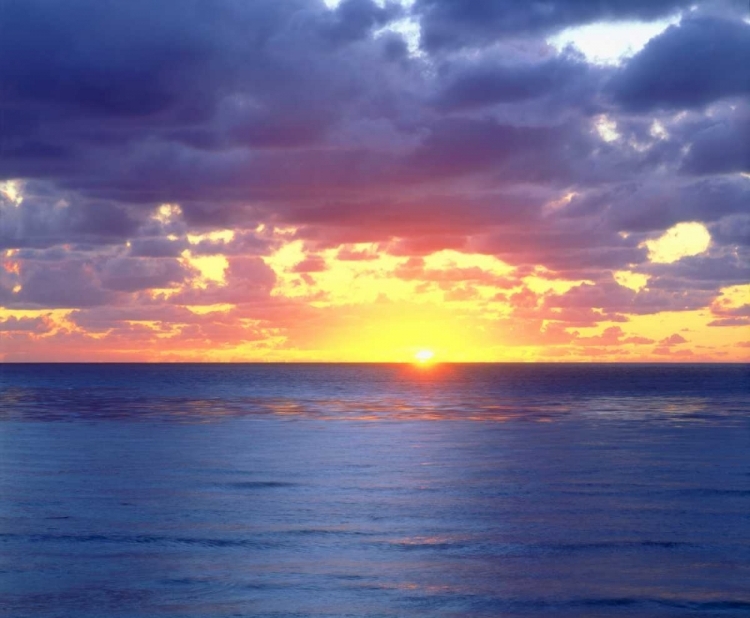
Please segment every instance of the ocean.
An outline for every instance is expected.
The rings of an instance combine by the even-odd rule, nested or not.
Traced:
[[[54,617],[247,617],[750,616],[750,365],[485,364],[413,366],[409,365],[287,364],[268,365],[8,364],[0,366],[0,617]]]

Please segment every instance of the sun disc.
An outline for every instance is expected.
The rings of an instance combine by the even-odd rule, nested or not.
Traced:
[[[424,363],[428,362],[433,359],[434,355],[433,351],[425,349],[419,351],[415,354],[415,358],[419,363]]]

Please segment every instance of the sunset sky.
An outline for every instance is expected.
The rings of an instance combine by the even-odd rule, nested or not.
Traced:
[[[750,21],[747,0],[424,0],[379,2],[375,0],[0,0],[0,360],[12,361],[408,361],[431,352],[438,361],[737,361],[750,359]]]

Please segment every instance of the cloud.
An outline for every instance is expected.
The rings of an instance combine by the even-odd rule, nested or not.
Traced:
[[[680,358],[691,357],[695,354],[691,349],[683,349],[675,350],[667,346],[657,346],[652,350],[652,354],[659,356],[663,356]]]
[[[658,264],[642,267],[644,272],[654,276],[650,283],[650,287],[664,289],[684,289],[689,286],[696,289],[715,290],[730,285],[735,285],[747,282],[750,277],[750,260],[739,251],[729,253],[720,253],[716,255],[705,255],[685,257],[672,264]]]
[[[728,327],[743,326],[750,325],[750,318],[744,317],[739,318],[726,318],[722,319],[714,320],[708,323],[708,327]]]
[[[715,291],[694,290],[684,287],[674,290],[666,290],[650,287],[637,291],[623,286],[612,280],[604,280],[597,283],[582,283],[561,294],[552,294],[545,297],[544,305],[548,308],[590,307],[602,310],[608,313],[647,315],[667,311],[689,311],[704,307],[717,296]]]
[[[46,333],[52,329],[53,325],[52,321],[45,316],[16,318],[15,316],[10,316],[0,321],[0,332],[9,333],[18,332],[38,334]]]
[[[750,25],[742,21],[702,16],[684,18],[678,26],[672,26],[649,42],[642,51],[629,61],[611,83],[611,89],[616,101],[631,111],[645,111],[657,108],[681,109],[702,107],[721,98],[747,95],[750,91],[750,67],[745,60],[750,54]]]
[[[226,303],[233,304],[241,304],[255,302],[267,301],[271,291],[276,281],[276,274],[262,259],[255,257],[237,256],[227,258],[228,265],[224,275],[224,282],[209,282],[203,287],[194,287],[184,288],[174,295],[169,296],[169,302],[178,305],[209,305]]]
[[[441,109],[451,111],[472,109],[500,103],[515,103],[537,98],[554,93],[558,96],[580,82],[590,86],[586,79],[590,73],[588,65],[579,58],[572,56],[554,56],[541,62],[522,62],[510,64],[492,56],[480,56],[480,61],[461,62],[456,65],[442,68],[449,73],[444,78],[445,84],[435,98],[435,105]]]
[[[659,341],[660,346],[668,346],[680,344],[687,343],[688,340],[676,333]]]
[[[22,265],[20,280],[21,289],[8,298],[5,306],[20,308],[67,308],[93,306],[116,302],[118,297],[115,292],[103,289],[101,283],[95,261],[83,259],[68,259],[59,263],[38,261],[27,261]]]
[[[598,206],[606,211],[606,216],[610,226],[619,232],[639,232],[662,231],[682,222],[715,222],[725,216],[748,212],[747,197],[750,186],[744,178],[716,177],[685,183],[664,181],[656,182],[651,179],[626,185],[597,195]]]
[[[682,170],[686,173],[694,175],[723,174],[742,172],[750,172],[750,117],[750,106],[746,103],[740,102],[732,106],[731,111],[724,116],[713,116],[710,123],[692,137],[689,150],[682,162]]]
[[[304,273],[321,272],[327,269],[325,261],[321,256],[309,256],[297,264],[293,267],[292,272],[299,273]]]
[[[176,258],[189,247],[189,242],[184,238],[147,237],[143,238],[136,238],[130,241],[129,252],[132,257],[158,258]]]
[[[119,257],[106,262],[100,275],[103,288],[116,291],[129,292],[154,288],[162,289],[176,286],[185,282],[190,278],[196,276],[197,272],[182,261],[172,258],[141,258]]]
[[[486,45],[502,37],[554,32],[570,26],[608,20],[651,20],[668,15],[691,4],[683,0],[662,0],[650,2],[646,0],[607,0],[600,2],[582,2],[574,0],[555,0],[544,3],[519,3],[512,0],[477,0],[470,2],[459,0],[416,0],[413,11],[419,16],[422,27],[422,46],[430,52],[445,48],[468,47]]]
[[[59,195],[50,187],[31,184],[24,187],[24,200],[18,205],[0,199],[0,249],[24,247],[51,247],[56,245],[72,243],[107,244],[114,242],[123,242],[130,235],[135,233],[140,223],[138,216],[123,205],[90,201],[74,196]]]
[[[124,328],[128,323],[143,322],[154,322],[166,324],[177,324],[190,323],[200,317],[185,308],[166,304],[156,304],[151,302],[142,304],[124,304],[117,306],[104,306],[74,310],[69,315],[69,319],[78,326],[90,332],[102,332],[117,328]]]

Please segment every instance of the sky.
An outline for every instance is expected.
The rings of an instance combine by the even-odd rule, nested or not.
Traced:
[[[0,0],[0,361],[409,361],[417,357],[449,361],[750,361],[750,19],[746,0],[409,0],[129,0]]]

